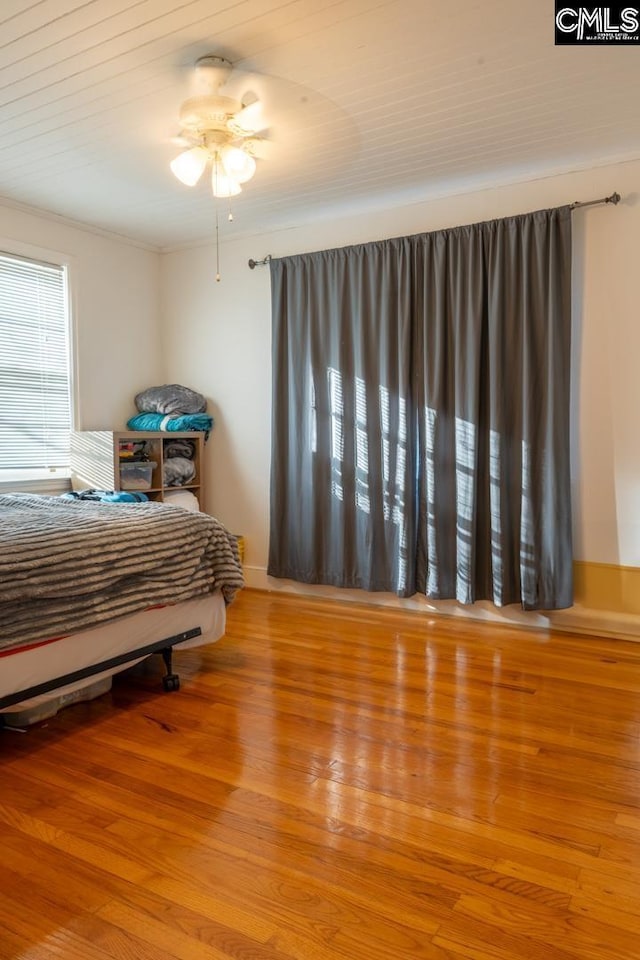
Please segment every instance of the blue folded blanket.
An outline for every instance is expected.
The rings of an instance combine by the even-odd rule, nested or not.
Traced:
[[[157,413],[140,413],[127,421],[127,428],[131,430],[158,431],[167,431],[171,432],[182,431],[204,431],[208,435],[214,424],[213,417],[204,413],[178,416],[174,417],[164,415]]]
[[[140,492],[135,492],[100,490],[92,488],[76,492],[71,492],[60,495],[60,498],[68,500],[95,501],[111,503],[126,502],[124,503],[137,502],[147,502],[149,499],[147,495]]]

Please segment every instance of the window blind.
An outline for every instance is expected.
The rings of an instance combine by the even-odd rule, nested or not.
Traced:
[[[66,286],[66,271],[63,266],[35,261],[0,253],[0,479],[10,473],[68,468],[71,422],[69,344],[69,331]]]

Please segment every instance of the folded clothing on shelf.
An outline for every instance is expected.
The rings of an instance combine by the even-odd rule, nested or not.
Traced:
[[[188,459],[193,460],[195,456],[195,442],[191,440],[180,439],[168,440],[164,442],[163,452],[165,459],[177,457],[182,457]]]
[[[128,420],[127,428],[131,430],[158,431],[168,432],[193,431],[205,432],[207,437],[214,424],[213,417],[204,413],[172,417],[156,413],[141,413]]]
[[[148,461],[149,457],[146,441],[128,441],[120,440],[118,447],[118,456],[120,461],[135,462],[143,462]]]
[[[206,398],[201,394],[189,388],[179,384],[167,384],[151,387],[135,395],[135,406],[141,413],[158,413],[164,415],[196,414],[205,412],[207,405]]]
[[[172,457],[165,460],[163,464],[163,480],[165,486],[183,486],[188,484],[194,479],[196,472],[195,465],[192,460],[182,457]]]

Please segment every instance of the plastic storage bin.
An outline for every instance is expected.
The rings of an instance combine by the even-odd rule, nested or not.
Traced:
[[[150,488],[152,484],[152,474],[157,465],[154,461],[147,462],[120,463],[120,488],[123,490],[146,490]]]

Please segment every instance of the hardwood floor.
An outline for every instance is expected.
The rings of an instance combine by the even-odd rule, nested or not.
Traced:
[[[25,733],[0,732],[0,959],[5,960],[176,960],[409,960],[413,958],[499,960],[638,960],[640,950],[640,644],[530,633],[409,613],[245,591],[228,611],[228,635],[213,647],[176,655],[183,686],[179,693],[162,693],[160,658],[116,680],[111,693],[91,703],[75,705]]]

